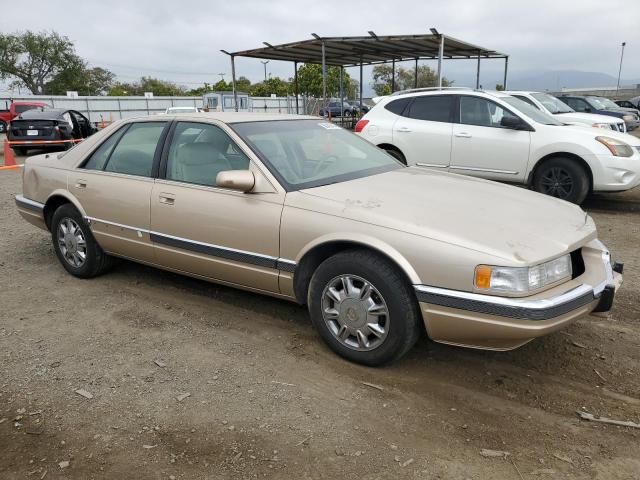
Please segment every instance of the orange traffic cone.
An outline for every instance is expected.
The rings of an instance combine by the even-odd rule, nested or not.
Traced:
[[[4,143],[3,149],[4,159],[4,165],[5,167],[16,166],[15,158],[12,150],[10,147],[9,143],[5,138]]]

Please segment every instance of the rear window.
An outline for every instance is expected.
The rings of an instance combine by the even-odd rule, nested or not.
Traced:
[[[404,110],[410,102],[412,98],[404,98],[396,100],[387,103],[384,108],[393,113],[397,115],[402,115]]]
[[[408,113],[404,115],[415,119],[430,121],[451,123],[453,119],[455,101],[455,97],[451,95],[434,96],[430,95],[426,96],[415,97],[409,108]]]
[[[16,105],[15,107],[15,111],[18,115],[26,111],[38,109],[38,110],[43,111],[43,107],[31,105]]]

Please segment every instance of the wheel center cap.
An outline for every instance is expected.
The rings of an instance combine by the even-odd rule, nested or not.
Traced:
[[[64,238],[64,240],[65,246],[70,253],[74,253],[77,249],[77,241],[74,236],[70,234],[66,234]]]
[[[366,312],[362,305],[360,300],[352,299],[346,299],[341,306],[340,311],[346,324],[353,328],[358,328],[363,326],[366,321]]]

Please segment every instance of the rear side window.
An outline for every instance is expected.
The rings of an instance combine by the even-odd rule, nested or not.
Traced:
[[[410,102],[412,98],[404,98],[396,100],[387,103],[384,108],[393,113],[397,115],[402,115],[407,106]]]
[[[96,170],[103,170],[110,155],[119,139],[127,128],[125,127],[120,129],[113,134],[105,141],[94,152],[82,168]]]
[[[415,97],[407,112],[404,116],[416,119],[430,121],[451,123],[453,120],[453,116],[455,101],[454,95],[443,95],[441,96],[425,96]]]
[[[149,177],[151,175],[155,151],[159,140],[165,127],[165,122],[146,122],[144,123],[134,123],[126,131],[109,156],[106,166],[104,170],[110,172]]]

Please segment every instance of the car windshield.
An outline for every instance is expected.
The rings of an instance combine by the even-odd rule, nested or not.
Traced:
[[[265,163],[270,170],[289,191],[320,186],[350,180],[403,168],[399,162],[379,148],[334,124],[317,120],[282,120],[278,121],[263,121],[232,124],[231,126],[258,155]]]
[[[620,107],[611,100],[610,99],[601,97],[600,99],[599,97],[600,102],[604,104],[606,108],[618,108]]]
[[[550,115],[537,109],[523,101],[514,97],[505,97],[501,97],[501,100],[515,108],[537,123],[548,125],[560,126],[564,125],[563,123],[558,121]]]
[[[550,113],[554,114],[565,113],[570,113],[575,111],[566,104],[555,97],[551,95],[544,93],[532,93],[531,96],[542,104]]]

